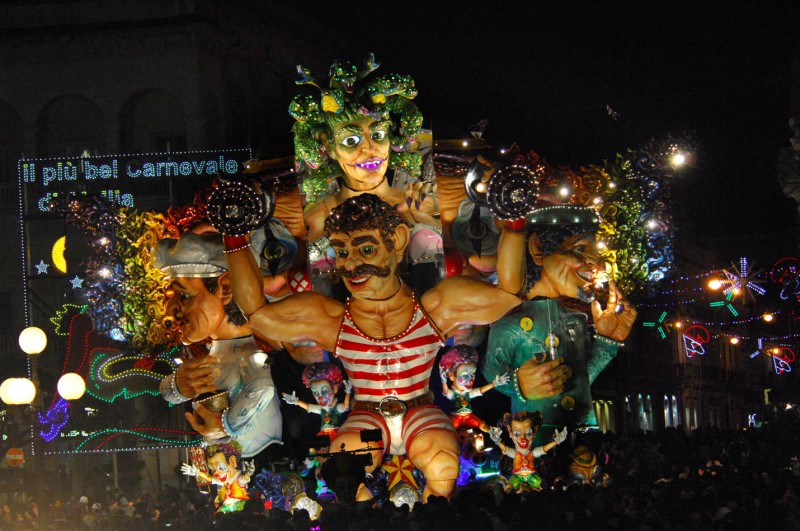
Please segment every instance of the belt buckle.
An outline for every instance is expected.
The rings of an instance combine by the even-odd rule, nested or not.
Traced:
[[[382,398],[378,404],[378,412],[383,416],[387,418],[391,418],[396,416],[405,414],[407,410],[406,404],[395,396],[389,395]]]

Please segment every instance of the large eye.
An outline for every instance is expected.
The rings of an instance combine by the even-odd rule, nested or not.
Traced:
[[[278,242],[272,242],[266,245],[262,251],[262,255],[264,259],[271,260],[276,260],[281,258],[285,256],[288,252],[286,246]]]
[[[336,254],[338,258],[345,259],[348,257],[348,251],[344,249],[340,249],[336,251]]]
[[[341,144],[342,146],[350,148],[358,146],[362,140],[361,136],[357,135],[350,135],[341,140]]]
[[[376,130],[378,131],[373,131],[371,134],[371,139],[378,142],[382,141],[387,138],[388,133],[386,131],[380,130]]]
[[[522,435],[521,434],[520,430],[515,429],[512,434],[514,438],[518,438]]]
[[[529,439],[532,438],[533,434],[533,430],[531,429],[526,429],[525,433],[525,437]]]
[[[375,254],[376,250],[374,245],[363,245],[360,249],[361,254],[366,257],[373,256],[371,255]]]
[[[470,222],[466,230],[465,235],[470,239],[482,239],[488,234],[489,230],[487,224],[482,221],[477,221],[473,222]]]

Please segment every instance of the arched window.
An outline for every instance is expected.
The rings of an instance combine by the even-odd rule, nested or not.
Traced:
[[[37,157],[77,156],[102,154],[106,147],[106,126],[103,114],[97,105],[85,97],[78,95],[64,95],[52,101],[44,107],[38,118],[36,128]]]
[[[185,115],[179,100],[164,90],[155,89],[141,92],[133,96],[123,107],[120,114],[121,152],[126,153],[167,152],[183,151],[187,150],[187,129]]]

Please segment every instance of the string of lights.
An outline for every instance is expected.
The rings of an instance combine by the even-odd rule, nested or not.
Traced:
[[[156,430],[183,436],[190,435],[194,433],[183,430],[178,430],[162,428],[148,428],[126,429],[108,428],[92,433],[71,452],[65,453],[78,453],[98,437],[110,434],[126,434],[166,444],[170,444],[172,446],[160,446],[153,449],[180,447],[187,447],[199,445],[203,438],[184,441],[155,436],[141,432],[145,431]],[[108,441],[105,440],[91,452],[102,451],[97,449]],[[106,451],[125,451],[125,449],[114,449]],[[140,450],[141,448],[134,447],[131,449]]]

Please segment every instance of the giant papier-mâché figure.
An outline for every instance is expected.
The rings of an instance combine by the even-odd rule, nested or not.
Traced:
[[[265,304],[261,289],[261,276],[251,253],[242,247],[246,239],[240,236],[226,236],[226,246],[237,250],[228,255],[236,301],[249,317],[251,326],[256,333],[280,342],[312,342],[333,353],[342,363],[355,392],[350,414],[331,445],[332,451],[368,450],[373,459],[367,473],[379,465],[385,452],[407,456],[426,476],[425,500],[431,494],[449,496],[453,491],[458,474],[460,445],[451,421],[433,402],[429,381],[438,348],[463,325],[492,323],[520,303],[519,298],[487,283],[459,276],[448,278],[418,297],[398,276],[397,270],[409,241],[411,229],[396,209],[373,194],[363,194],[347,199],[333,210],[325,223],[325,232],[335,253],[334,277],[342,281],[351,295],[345,304],[316,292],[299,293],[274,303]],[[381,431],[382,448],[377,448],[361,441],[361,431],[373,429]],[[372,496],[362,484],[357,499],[368,499]]]
[[[361,67],[348,62],[336,62],[331,66],[328,84],[314,79],[308,69],[298,65],[298,84],[316,87],[311,93],[297,95],[290,104],[289,114],[297,120],[293,128],[296,160],[309,168],[309,177],[302,183],[308,203],[304,214],[308,231],[308,242],[315,242],[323,236],[324,222],[334,207],[349,198],[364,193],[373,193],[400,211],[410,226],[420,223],[430,226],[439,226],[435,218],[437,207],[430,183],[418,182],[406,188],[393,187],[386,176],[389,168],[402,169],[413,177],[419,177],[421,169],[421,156],[413,148],[422,124],[422,116],[413,101],[418,92],[411,76],[392,74],[378,76],[370,75],[380,66],[371,53]],[[335,179],[341,187],[331,193],[329,183]]]
[[[186,359],[174,372],[163,379],[160,386],[162,396],[170,403],[177,404],[217,391],[228,391],[229,406],[223,409],[206,407],[210,402],[196,402],[194,413],[186,413],[187,419],[209,444],[234,440],[241,445],[243,457],[252,457],[270,445],[281,442],[282,420],[274,385],[266,354],[257,344],[245,317],[233,302],[232,286],[221,237],[218,233],[200,233],[187,232],[178,239],[164,238],[158,244],[155,263],[170,279],[166,313],[171,331],[177,334],[182,344],[189,345],[210,341],[207,355]]]
[[[594,209],[580,205],[552,204],[535,209],[516,229],[506,223],[499,258],[499,273],[511,275],[502,284],[512,291],[525,291],[526,300],[520,309],[494,324],[490,331],[483,373],[488,380],[506,372],[511,374],[511,382],[496,388],[512,398],[512,411],[541,411],[543,418],[542,436],[547,439],[558,426],[597,426],[589,386],[615,356],[635,321],[636,310],[617,288],[613,279],[608,282],[608,298],[604,307],[594,296],[595,283],[606,276],[605,265],[596,247],[595,236],[600,219]],[[565,297],[591,304],[592,334],[586,313],[568,308],[558,298]],[[528,287],[524,289],[526,268],[529,274]],[[531,259],[526,267],[526,247]]]

